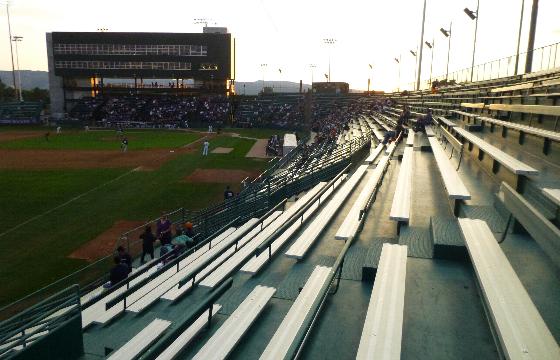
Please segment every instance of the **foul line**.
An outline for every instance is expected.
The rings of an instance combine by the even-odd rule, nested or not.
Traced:
[[[45,212],[37,215],[9,229],[1,233],[0,232],[0,237],[12,232],[25,225],[39,218],[49,214],[93,192],[124,177],[137,170],[140,167],[137,167],[111,180],[85,192]],[[199,141],[207,137],[205,136],[181,147],[186,147]],[[167,155],[164,155],[158,158],[159,160]]]
[[[35,216],[9,229],[2,233],[0,233],[0,237],[1,237],[29,223],[30,222],[48,214],[77,200],[92,192],[97,190],[111,183],[116,181],[125,176],[128,175],[136,170],[135,168],[113,179],[94,188],[71,199],[62,204],[59,205],[45,212]]]

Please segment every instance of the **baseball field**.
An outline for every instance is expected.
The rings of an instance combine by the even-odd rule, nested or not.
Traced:
[[[161,211],[169,211],[183,206],[191,210],[199,209],[222,200],[225,186],[230,184],[236,192],[245,177],[257,177],[269,164],[264,155],[265,139],[271,135],[281,133],[276,130],[246,129],[233,129],[211,134],[202,131],[158,130],[131,130],[124,132],[129,142],[127,152],[121,152],[121,140],[114,130],[85,131],[81,130],[64,130],[59,135],[51,129],[47,141],[45,129],[25,128],[1,128],[0,133],[0,245],[0,307],[24,296],[110,253],[121,233],[158,216]],[[202,143],[206,138],[211,143],[209,156],[202,157]]]

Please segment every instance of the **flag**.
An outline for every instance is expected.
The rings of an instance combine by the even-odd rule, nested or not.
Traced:
[[[278,70],[281,75],[282,71],[281,68],[280,70],[279,68]]]
[[[324,74],[325,78],[328,79],[328,74]]]
[[[368,64],[370,69],[372,69],[372,65],[370,64]]]

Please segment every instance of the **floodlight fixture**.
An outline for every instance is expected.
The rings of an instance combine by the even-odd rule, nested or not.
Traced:
[[[473,20],[475,20],[477,17],[477,11],[473,11],[467,8],[464,9],[465,14],[471,18]]]

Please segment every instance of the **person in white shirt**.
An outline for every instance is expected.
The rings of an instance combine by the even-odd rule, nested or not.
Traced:
[[[209,144],[208,140],[205,140],[203,144],[203,151],[202,155],[205,156],[209,155],[208,154]]]

